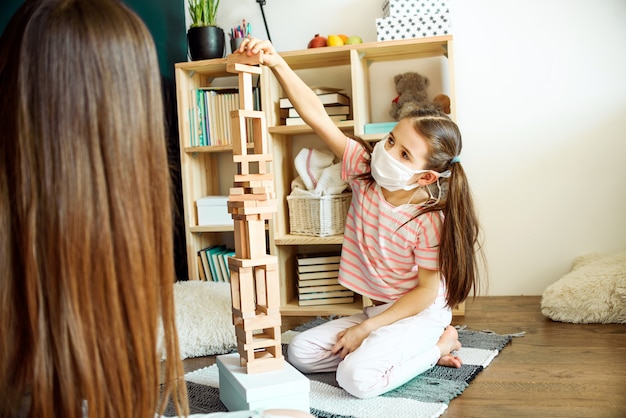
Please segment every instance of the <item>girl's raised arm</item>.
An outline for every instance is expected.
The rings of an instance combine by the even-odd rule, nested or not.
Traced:
[[[242,43],[237,52],[253,55],[263,51],[263,63],[271,69],[288,97],[301,117],[327,145],[337,157],[342,158],[345,148],[347,139],[345,135],[330,118],[317,96],[300,78],[289,66],[286,62],[275,50],[270,42],[251,38]]]

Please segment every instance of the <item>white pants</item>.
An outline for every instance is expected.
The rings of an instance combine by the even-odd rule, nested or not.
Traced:
[[[434,305],[419,314],[380,328],[370,334],[357,350],[349,354],[342,360],[339,355],[332,354],[331,349],[336,342],[338,333],[388,309],[392,303],[367,307],[361,313],[333,320],[299,334],[288,344],[288,360],[295,367],[305,373],[336,371],[336,378],[339,385],[352,395],[359,398],[370,398],[397,388],[435,365],[440,357],[440,351],[436,344],[447,326],[451,323],[452,317],[451,310]]]

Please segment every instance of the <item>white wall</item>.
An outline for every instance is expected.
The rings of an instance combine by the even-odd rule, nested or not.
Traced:
[[[485,236],[485,247],[489,265],[489,295],[540,295],[546,287],[568,271],[574,257],[592,252],[611,253],[626,249],[626,35],[626,0],[603,0],[595,2],[584,0],[451,0],[458,121],[464,136],[462,159],[474,191]],[[361,36],[366,41],[376,41],[375,18],[382,16],[381,0],[267,0],[265,11],[273,43],[278,51],[303,49],[314,34],[342,33]],[[252,23],[254,36],[266,38],[259,6],[255,0],[223,1],[217,18],[225,30],[245,18]]]

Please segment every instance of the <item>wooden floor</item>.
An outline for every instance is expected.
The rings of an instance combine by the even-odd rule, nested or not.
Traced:
[[[454,324],[464,325],[473,330],[488,329],[500,334],[527,333],[524,337],[514,338],[495,359],[489,367],[482,371],[465,391],[451,402],[442,418],[495,417],[575,417],[626,418],[626,325],[611,324],[605,325],[582,325],[553,322],[542,315],[540,309],[540,297],[481,297],[475,301],[467,300],[465,317],[454,318]],[[184,360],[185,371],[190,371],[213,364],[214,356]],[[283,331],[312,318],[292,317],[283,317]]]

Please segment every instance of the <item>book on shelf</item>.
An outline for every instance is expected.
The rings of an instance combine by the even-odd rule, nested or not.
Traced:
[[[342,93],[336,92],[326,93],[318,94],[317,96],[323,105],[350,105],[350,97]],[[279,99],[279,108],[289,108],[293,107],[293,105],[288,97],[284,97]]]
[[[354,292],[345,288],[342,290],[326,291],[306,293],[299,294],[299,300],[319,299],[339,297],[354,297]]]
[[[339,271],[339,263],[325,263],[327,264],[304,265],[298,266],[297,272],[300,273],[325,272],[330,271]]]
[[[299,278],[303,276],[299,276],[297,283],[298,287],[301,288],[310,286],[312,287],[324,285],[335,285],[339,284],[338,278],[319,278],[307,280],[306,279],[302,280]]]
[[[298,117],[289,117],[285,119],[285,126],[305,125],[306,123],[302,118]],[[343,121],[348,119],[348,114],[344,114],[346,115],[329,115],[329,117],[332,121],[337,122]]]
[[[199,274],[199,279],[203,281],[205,281],[207,280],[203,265],[202,264],[202,258],[199,252],[197,254],[197,266]]]
[[[340,115],[350,115],[350,106],[342,105],[328,105],[323,107],[329,116]],[[292,107],[288,108],[280,109],[280,117],[284,119],[294,117],[300,117],[296,109]]]
[[[213,277],[211,273],[210,265],[208,260],[207,253],[206,253],[209,248],[202,248],[198,253],[201,259],[201,267],[202,267],[200,275],[201,277],[204,276],[204,279],[209,281],[213,281]]]
[[[332,278],[338,278],[339,268],[339,264],[336,264],[336,269],[323,271],[299,272],[297,271],[298,279],[302,281],[311,280],[316,280]]]
[[[339,263],[341,258],[340,253],[334,252],[327,252],[323,253],[298,254],[296,257],[298,266],[313,265],[333,263]]]
[[[322,94],[329,93],[340,92],[345,89],[332,87],[322,86],[311,86],[310,89],[316,94]]]
[[[336,297],[315,299],[301,300],[298,301],[298,305],[301,306],[328,305],[338,304],[353,303],[354,301],[354,296],[345,296],[343,297]]]
[[[340,291],[347,290],[344,286],[337,284],[327,285],[310,286],[298,287],[298,294],[314,293],[325,292]]]
[[[233,249],[227,249],[227,250],[219,254],[220,260],[220,265],[222,268],[222,274],[224,281],[229,282],[230,282],[230,277],[231,275],[229,266],[228,261],[229,258],[235,256],[235,250]]]

